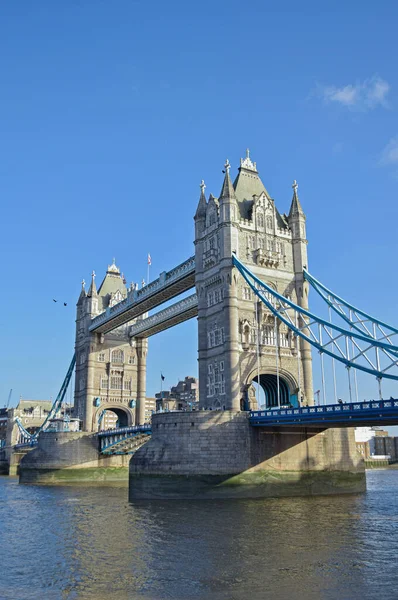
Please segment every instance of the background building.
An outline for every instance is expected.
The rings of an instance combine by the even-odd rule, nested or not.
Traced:
[[[172,386],[170,390],[164,390],[155,394],[157,411],[194,410],[197,408],[199,400],[198,395],[199,384],[198,379],[192,376],[186,376],[184,379],[179,381],[176,386]]]

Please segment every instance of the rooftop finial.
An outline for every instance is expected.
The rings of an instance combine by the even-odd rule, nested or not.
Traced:
[[[292,189],[293,188],[295,194],[297,194],[298,185],[296,180],[295,179],[292,185]]]
[[[92,279],[95,279],[96,275],[95,271],[93,269],[92,274]]]
[[[202,178],[200,186],[201,190],[201,192],[203,195],[206,187],[206,186],[204,181]]]
[[[114,257],[113,259],[113,263],[115,266],[116,262],[116,260]]]
[[[256,163],[251,160],[250,155],[250,151],[248,147],[246,150],[246,155],[244,159],[240,158],[240,166],[245,169],[251,171],[257,172]]]
[[[85,283],[86,283],[84,279],[82,279],[81,285],[82,283],[82,288],[84,291],[85,287]]]
[[[229,171],[231,167],[230,163],[228,159],[227,158],[224,166],[224,167],[227,174],[229,174]]]

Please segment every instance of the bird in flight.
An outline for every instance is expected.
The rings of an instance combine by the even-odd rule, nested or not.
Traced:
[[[54,300],[52,301],[56,303],[58,301],[56,299],[52,299]]]

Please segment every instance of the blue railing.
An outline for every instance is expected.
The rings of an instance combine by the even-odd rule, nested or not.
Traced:
[[[117,428],[104,431],[99,431],[97,435],[100,437],[104,437],[111,436],[119,434],[125,434],[141,432],[147,432],[151,430],[151,424],[147,423],[149,424],[138,425],[127,427],[121,428]]]
[[[333,423],[344,424],[350,427],[354,427],[363,422],[369,423],[370,422],[384,422],[386,425],[398,423],[398,399],[378,400],[360,402],[336,404],[320,406],[313,406],[297,408],[292,408],[268,409],[256,411],[250,411],[249,421],[253,426],[272,425],[292,425],[315,424],[325,425],[329,422]]]

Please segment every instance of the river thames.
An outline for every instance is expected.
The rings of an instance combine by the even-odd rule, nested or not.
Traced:
[[[18,485],[17,479],[0,477],[0,539],[1,545],[0,600],[127,599],[180,599],[251,600],[271,598],[313,599],[370,599],[396,597],[398,586],[398,470],[380,470],[367,473],[368,490],[366,494],[329,497],[190,502],[175,501],[128,504],[126,488],[104,487],[51,487]]]

